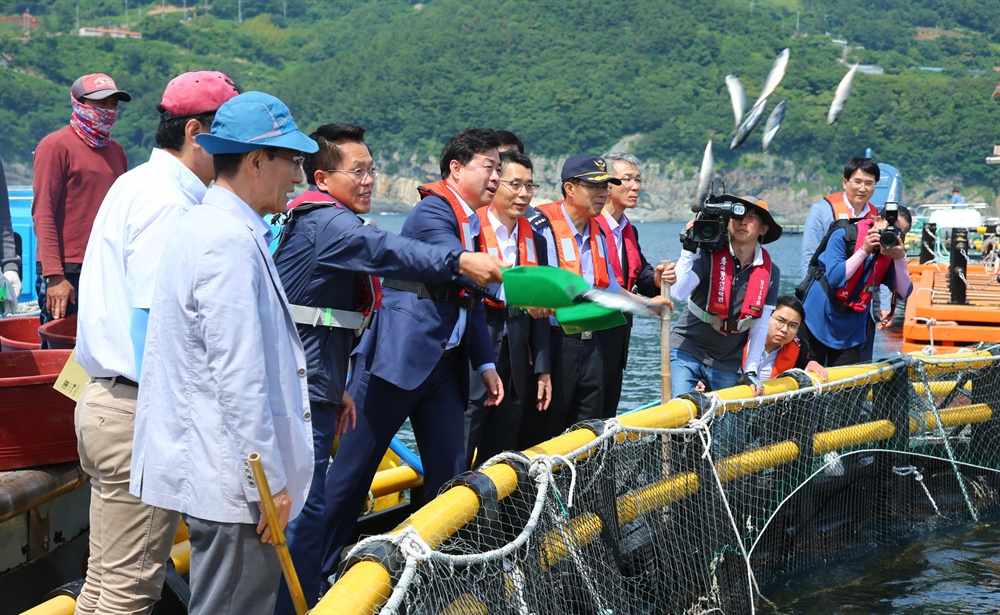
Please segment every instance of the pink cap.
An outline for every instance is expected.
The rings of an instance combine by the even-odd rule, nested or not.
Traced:
[[[195,71],[182,74],[171,80],[166,87],[160,104],[161,120],[191,116],[216,111],[223,103],[240,94],[232,80],[223,73],[215,71]]]
[[[116,96],[120,101],[127,102],[131,100],[131,95],[124,91],[118,89],[113,79],[109,75],[98,73],[83,76],[77,79],[72,86],[71,91],[72,96],[79,101],[85,98],[96,100],[102,100],[111,96]]]

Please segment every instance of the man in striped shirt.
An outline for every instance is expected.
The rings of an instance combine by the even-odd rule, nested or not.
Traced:
[[[77,406],[75,420],[82,469],[91,477],[90,550],[86,580],[77,602],[76,613],[149,613],[159,598],[179,513],[146,505],[129,493],[134,421],[145,324],[152,297],[155,277],[171,227],[182,214],[201,201],[214,175],[213,160],[194,139],[197,134],[210,131],[217,108],[239,93],[231,80],[220,72],[202,71],[180,75],[167,85],[158,109],[161,118],[156,134],[157,146],[146,163],[121,176],[106,195],[92,228],[81,274],[76,358],[91,377]]]

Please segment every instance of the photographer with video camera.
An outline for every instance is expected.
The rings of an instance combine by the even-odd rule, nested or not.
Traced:
[[[681,314],[671,334],[671,388],[674,396],[695,390],[699,381],[706,383],[709,390],[718,390],[742,383],[749,384],[757,395],[764,393],[757,374],[768,330],[768,322],[778,296],[780,272],[762,245],[778,240],[783,230],[774,220],[765,201],[753,196],[711,195],[681,236],[682,253],[674,268],[677,281],[670,290],[673,301],[688,299],[688,309]],[[748,347],[744,361],[744,346]]]
[[[903,239],[911,226],[912,216],[906,207],[889,202],[875,219],[845,221],[831,231],[820,245],[799,290],[805,292],[803,303],[806,310],[805,324],[800,333],[808,342],[815,360],[828,367],[852,364],[861,361],[862,348],[866,340],[866,317],[876,290],[881,283],[894,293],[893,298],[907,298],[912,291]]]

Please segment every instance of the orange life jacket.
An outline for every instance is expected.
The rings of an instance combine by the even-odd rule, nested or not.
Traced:
[[[836,298],[849,308],[857,312],[867,311],[877,287],[881,282],[892,265],[892,258],[879,251],[866,277],[865,272],[868,268],[870,257],[866,259],[863,265],[859,267],[843,287],[837,289],[834,294]],[[857,222],[857,238],[855,242],[854,251],[861,249],[868,231],[874,222],[871,218]]]
[[[782,346],[779,350],[769,377],[771,379],[778,377],[781,374],[795,367],[801,351],[801,340],[796,336],[792,341]],[[745,365],[747,348],[744,345],[743,356],[743,362]]]
[[[446,180],[439,181],[419,186],[418,191],[421,197],[435,196],[449,203],[456,217],[459,228],[459,237],[466,251],[475,251],[475,246],[467,214],[457,196],[447,184]]]
[[[640,252],[634,227],[623,213],[622,243],[627,263],[627,271],[622,271],[622,259],[618,252],[611,228],[606,216],[602,214],[595,219],[604,231],[608,247],[608,257],[611,261],[618,284],[627,290],[635,292],[637,279],[642,267]]]
[[[872,219],[878,216],[878,210],[872,203],[867,203],[865,209],[860,216],[856,216],[853,210],[847,203],[845,192],[840,192],[827,195],[824,199],[830,204],[835,221],[841,219],[846,220],[854,218]]]
[[[515,266],[538,266],[537,252],[531,224],[523,216],[518,218],[516,223],[518,251]],[[480,232],[478,236],[480,250],[502,259],[499,243],[496,234],[488,217],[489,207],[483,207],[475,211],[480,220]],[[484,300],[489,307],[500,308],[506,307],[503,301],[495,301],[484,296]]]
[[[550,224],[556,247],[560,267],[582,276],[582,270],[580,260],[580,252],[575,239],[576,231],[564,217],[562,213],[562,200],[538,206],[537,209],[543,213]],[[597,221],[593,218],[588,221],[590,238],[590,250],[593,262],[594,280],[594,286],[600,288],[606,288],[611,284],[607,271],[607,257],[604,250],[604,243],[600,242],[601,229]]]

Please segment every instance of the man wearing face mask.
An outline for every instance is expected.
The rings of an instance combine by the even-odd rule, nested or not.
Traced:
[[[69,125],[44,137],[35,150],[32,213],[34,228],[38,240],[37,257],[39,264],[36,284],[42,324],[76,313],[77,288],[88,238],[101,202],[115,180],[127,170],[127,158],[122,146],[110,138],[110,131],[119,115],[118,104],[132,100],[130,94],[118,89],[113,79],[106,74],[91,74],[78,78],[71,88],[72,114]]]

